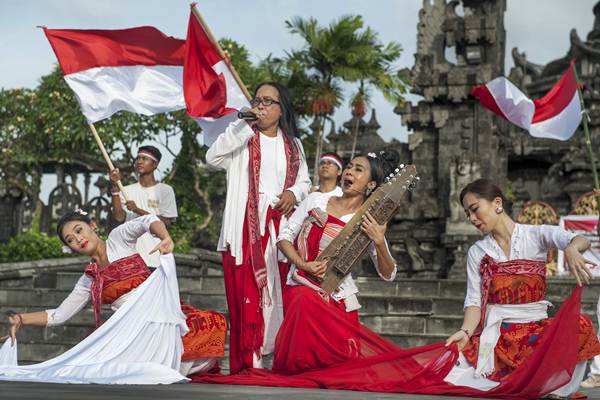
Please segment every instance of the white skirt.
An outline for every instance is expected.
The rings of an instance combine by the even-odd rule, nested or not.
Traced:
[[[57,357],[38,364],[23,366],[17,366],[17,347],[12,345],[9,337],[0,350],[0,380],[84,384],[169,384],[188,380],[180,371],[183,346],[181,338],[188,330],[185,316],[181,310],[174,258],[172,254],[161,256],[161,265],[132,293],[121,307],[102,325],[77,345]]]

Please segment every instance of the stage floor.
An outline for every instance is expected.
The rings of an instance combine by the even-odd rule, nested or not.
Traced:
[[[369,400],[412,399],[424,400],[431,399],[463,399],[458,397],[434,396],[423,396],[408,394],[390,394],[344,391],[309,389],[279,388],[247,386],[195,384],[156,385],[140,386],[43,384],[39,383],[6,382],[0,382],[0,399],[71,400],[104,399],[119,399],[136,400],[167,399],[190,400],[209,399],[213,400],[248,399],[265,400],[269,399],[304,400],[320,399]],[[600,388],[586,391],[590,399],[600,399]]]

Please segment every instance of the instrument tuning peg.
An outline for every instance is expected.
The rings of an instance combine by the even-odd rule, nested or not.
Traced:
[[[402,169],[406,166],[404,164],[400,164],[399,167],[401,169]]]
[[[417,176],[415,177],[416,181],[420,181],[420,176]]]
[[[397,168],[395,169],[395,173],[397,173],[401,170],[398,168]]]

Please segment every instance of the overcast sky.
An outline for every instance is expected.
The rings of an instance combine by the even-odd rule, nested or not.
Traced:
[[[40,77],[50,72],[56,60],[43,34],[35,25],[45,25],[51,28],[86,28],[109,29],[148,25],[154,26],[172,36],[185,38],[190,1],[176,0],[161,1],[153,0],[0,0],[0,88],[35,87]],[[404,50],[397,67],[410,68],[414,61],[418,12],[422,5],[423,0],[375,0],[371,1],[345,0],[208,0],[199,2],[198,6],[216,37],[229,37],[245,45],[256,62],[269,54],[283,55],[284,50],[301,47],[301,41],[287,32],[283,21],[295,16],[314,17],[323,25],[344,14],[361,14],[366,24],[378,32],[383,42],[398,41]],[[528,60],[539,63],[546,63],[564,55],[569,47],[569,31],[574,27],[583,39],[591,29],[594,18],[592,8],[596,0],[508,0],[505,24],[507,33],[506,60],[506,74],[512,65],[510,50],[514,47],[526,52]],[[401,125],[399,116],[393,113],[393,106],[376,94],[372,101],[382,128],[379,133],[386,139],[397,138],[405,141],[407,133]],[[346,121],[351,115],[345,106],[334,116],[338,123]]]

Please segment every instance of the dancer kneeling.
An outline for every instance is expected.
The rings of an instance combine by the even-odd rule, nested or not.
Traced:
[[[471,223],[486,236],[477,242],[469,249],[467,261],[468,279],[464,321],[460,330],[448,338],[447,344],[456,343],[461,351],[459,366],[445,379],[449,382],[484,389],[489,385],[505,380],[510,375],[523,369],[549,368],[549,364],[537,365],[530,355],[544,351],[563,353],[573,349],[569,365],[563,365],[564,370],[543,385],[554,390],[551,395],[561,397],[572,395],[578,388],[583,376],[587,360],[600,353],[600,346],[589,318],[578,314],[570,336],[567,332],[556,332],[554,319],[548,318],[547,309],[551,304],[545,300],[547,287],[546,276],[546,262],[548,249],[555,248],[564,251],[566,260],[579,285],[590,282],[591,274],[586,264],[595,265],[584,259],[581,253],[590,247],[589,240],[556,226],[542,225],[525,225],[515,223],[505,211],[507,201],[500,189],[491,180],[479,179],[466,186],[460,194],[460,200]],[[545,338],[546,332],[551,332],[555,339]],[[551,346],[552,340],[564,347]],[[556,361],[560,362],[566,359],[557,356]],[[557,382],[567,383],[559,388]],[[533,385],[540,382],[529,382]]]
[[[85,383],[170,383],[183,380],[183,375],[206,372],[216,367],[218,359],[224,355],[224,344],[227,326],[224,316],[212,311],[202,311],[180,303],[173,255],[161,256],[161,266],[151,273],[135,248],[137,239],[149,231],[161,240],[154,250],[164,254],[171,253],[174,246],[163,222],[155,216],[142,216],[116,227],[105,241],[97,236],[95,223],[81,210],[65,214],[58,223],[58,234],[62,241],[76,253],[90,256],[92,260],[70,294],[58,308],[39,312],[9,315],[10,328],[9,333],[13,342],[18,328],[24,325],[54,326],[63,324],[82,310],[91,299],[97,329],[83,341],[62,355],[42,363],[29,366],[0,367],[0,379]],[[115,314],[103,324],[101,320],[101,304],[110,304]]]
[[[286,287],[283,294],[285,318],[277,336],[272,370],[284,373],[296,373],[359,358],[361,342],[356,332],[359,328],[358,311],[360,307],[356,296],[358,289],[349,273],[332,296],[327,296],[319,286],[316,279],[324,276],[328,263],[314,261],[317,257],[340,232],[373,191],[396,166],[398,161],[398,154],[389,152],[374,156],[357,156],[349,163],[342,175],[342,197],[309,196],[307,207],[300,207],[292,216],[278,238],[278,247],[293,265],[290,269]],[[385,281],[392,281],[396,274],[396,264],[388,249],[384,234],[387,226],[378,224],[368,212],[363,217],[361,228],[372,241],[368,251],[379,275]]]

